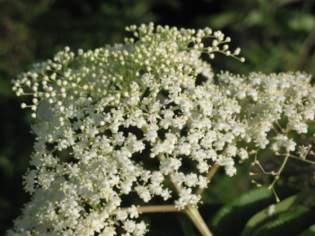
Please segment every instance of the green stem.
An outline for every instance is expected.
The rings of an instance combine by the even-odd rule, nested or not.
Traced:
[[[188,205],[184,210],[184,211],[189,217],[202,236],[213,236],[205,222],[199,212],[197,207],[196,206]],[[213,168],[211,168],[208,174],[208,181],[210,181],[217,171],[219,167],[219,166],[215,164]],[[173,175],[172,173],[169,175],[171,183],[173,184],[174,188],[179,195],[180,195],[181,189],[181,187],[176,184],[174,180],[173,182]],[[201,195],[204,189],[201,189],[197,190]],[[164,157],[165,156],[160,156],[160,159],[163,159]]]
[[[280,177],[281,173],[282,173],[287,162],[289,158],[289,153],[285,156],[284,160],[279,169],[276,173],[276,175],[273,181],[269,186],[269,187],[267,188],[272,189]]]
[[[210,183],[213,177],[216,173],[220,167],[219,165],[215,163],[209,170],[207,176],[208,185]],[[204,190],[206,189],[204,188],[199,188],[196,193],[196,194],[201,196],[202,195]]]
[[[141,206],[137,208],[137,209],[140,214],[151,213],[160,213],[175,212],[179,212],[180,210],[173,205],[149,205],[147,206]]]
[[[294,159],[310,164],[315,165],[315,161],[310,160],[306,159],[304,159],[294,156],[290,155],[289,157],[293,159]]]
[[[202,236],[213,236],[213,235],[210,231],[208,227],[200,214],[197,208],[198,207],[193,206],[189,205],[191,206],[187,206],[184,211],[185,211],[192,221]]]

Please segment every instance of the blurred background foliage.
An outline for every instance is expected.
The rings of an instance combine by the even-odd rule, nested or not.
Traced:
[[[21,206],[26,202],[28,197],[22,190],[22,176],[26,169],[31,152],[34,138],[30,131],[30,121],[29,114],[21,110],[19,106],[20,102],[11,91],[11,80],[17,74],[27,69],[32,63],[40,61],[50,57],[58,50],[67,45],[74,49],[81,48],[85,49],[99,47],[105,44],[121,41],[124,36],[124,29],[125,25],[144,23],[152,21],[156,23],[195,28],[209,26],[215,29],[219,29],[232,37],[234,46],[240,46],[247,61],[244,65],[219,57],[214,64],[215,70],[228,69],[236,73],[247,73],[251,71],[273,72],[302,70],[315,75],[315,1],[311,0],[169,0],[25,0],[0,0],[0,104],[1,108],[0,157],[0,235],[4,234],[5,230],[12,225],[12,221],[20,212]],[[244,165],[238,172],[237,176],[230,178],[220,175],[216,177],[212,187],[207,192],[203,202],[210,204],[203,207],[205,213],[208,217],[221,205],[232,200],[250,188],[248,173],[249,165]],[[147,220],[153,222],[154,235],[194,235],[193,229],[186,223],[187,219],[183,218],[179,219],[171,215],[166,217],[153,216]],[[178,231],[180,227],[185,231]]]

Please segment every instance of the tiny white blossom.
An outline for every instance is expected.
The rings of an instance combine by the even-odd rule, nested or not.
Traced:
[[[241,52],[238,48],[234,51],[226,44],[231,40],[219,31],[213,32],[208,27],[200,31],[150,25],[131,26],[126,29],[134,36],[125,39],[124,43],[85,51],[80,48],[76,54],[67,47],[56,54],[51,60],[35,65],[31,71],[22,74],[15,80],[13,88],[17,96],[30,95],[29,103],[22,103],[22,108],[29,108],[35,118],[33,128],[36,139],[29,169],[24,178],[24,189],[31,195],[31,199],[15,222],[13,229],[8,232],[8,236],[27,235],[60,235],[141,236],[148,232],[147,225],[139,219],[140,215],[135,205],[125,206],[124,200],[132,194],[136,195],[145,203],[158,196],[165,200],[175,196],[175,205],[179,209],[200,203],[202,197],[194,191],[198,188],[204,188],[208,185],[207,172],[215,165],[222,166],[228,176],[236,175],[236,159],[246,160],[250,154],[270,147],[276,153],[300,150],[289,132],[309,133],[309,121],[314,120],[315,90],[310,83],[310,76],[301,73],[265,74],[255,73],[243,76],[226,73],[214,74],[211,65],[202,60],[202,55],[206,53],[212,59],[219,52],[242,61],[246,59],[236,56]],[[180,186],[176,193],[168,186],[170,181]],[[213,39],[212,43],[206,45],[202,42]],[[204,77],[204,81],[199,81],[200,76]],[[147,163],[157,163],[154,167]],[[186,163],[191,163],[192,167],[187,167]]]

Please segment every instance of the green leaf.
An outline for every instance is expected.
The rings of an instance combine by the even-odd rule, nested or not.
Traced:
[[[268,236],[291,235],[296,235],[307,227],[314,222],[315,212],[313,208],[315,204],[314,197],[314,193],[308,193],[301,193],[288,198],[281,202],[275,205],[275,208],[273,214],[268,213],[268,209],[264,209],[264,210],[258,213],[249,220],[245,227],[244,232],[240,235],[245,236]]]
[[[263,225],[254,232],[253,232],[252,236],[268,236],[289,235],[297,235],[306,225],[307,227],[307,221],[309,221],[311,216],[310,211],[308,208],[301,206],[294,208],[284,212],[282,212],[271,218]]]
[[[262,210],[250,218],[250,219],[245,226],[245,227],[241,235],[244,236],[250,236],[254,230],[256,228],[269,218],[271,215],[270,209],[269,207]],[[277,204],[274,205],[273,215],[276,214],[283,212],[289,209],[297,203],[301,197],[300,195],[296,195],[289,197],[282,201]]]
[[[274,197],[270,190],[266,188],[258,188],[245,193],[233,201],[229,203],[222,207],[214,217],[212,221],[212,225],[215,235],[235,235],[240,232],[248,219],[254,214],[261,209],[271,204],[274,199]]]
[[[306,230],[304,231],[300,234],[298,235],[301,236],[315,236],[315,224],[311,226]]]

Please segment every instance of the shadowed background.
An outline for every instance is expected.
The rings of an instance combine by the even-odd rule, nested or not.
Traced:
[[[112,42],[120,42],[124,36],[124,29],[125,25],[145,23],[152,21],[158,24],[167,24],[172,26],[197,28],[209,26],[215,29],[220,29],[226,34],[232,37],[232,45],[241,47],[247,60],[244,65],[219,56],[214,65],[214,70],[228,69],[235,73],[245,73],[255,70],[266,72],[272,72],[304,70],[311,74],[315,75],[315,1],[309,0],[212,0],[155,0],[40,0],[0,0],[0,104],[1,108],[0,159],[0,236],[12,225],[12,221],[20,212],[21,207],[28,199],[22,188],[22,177],[27,167],[29,158],[31,154],[34,137],[30,132],[31,120],[28,113],[20,109],[20,102],[11,91],[11,80],[17,74],[25,70],[33,63],[52,57],[55,52],[67,45],[74,49],[82,48],[86,49],[99,47]],[[205,201],[209,205],[207,214],[222,204],[234,198],[250,187],[248,179],[248,169],[245,165],[234,178],[228,178],[223,175],[216,178],[214,185],[207,193]],[[155,230],[149,235],[180,235],[180,228],[185,229],[185,219],[179,219],[171,216],[153,216],[146,220],[154,222],[152,226]]]

